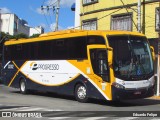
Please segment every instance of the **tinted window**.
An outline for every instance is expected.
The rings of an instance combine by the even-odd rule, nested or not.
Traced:
[[[87,37],[80,37],[68,38],[53,40],[44,41],[28,43],[15,45],[5,46],[5,59],[8,60],[45,60],[64,59],[87,59],[87,45],[96,44],[105,44],[105,41],[103,37],[99,36],[89,36]]]
[[[52,48],[52,45],[50,44],[51,43],[51,41],[40,42],[38,43],[38,56],[37,57],[38,59],[40,59],[40,60],[46,60],[46,59],[50,59],[51,58],[51,48]],[[36,51],[36,50],[35,51]],[[37,52],[36,52],[37,53]]]
[[[68,42],[67,41],[68,45],[67,43],[68,48],[69,54],[68,54],[70,59],[77,59],[75,58],[79,59],[83,59],[87,58],[87,49],[86,38],[84,37],[80,37],[78,38],[71,38],[67,40]]]
[[[105,39],[103,37],[99,36],[88,36],[87,44],[89,45],[94,44],[103,44],[104,46],[105,42]]]

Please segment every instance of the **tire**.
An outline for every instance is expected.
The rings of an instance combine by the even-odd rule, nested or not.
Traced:
[[[23,78],[20,82],[20,92],[23,94],[27,94],[28,92],[25,80]]]
[[[88,102],[88,98],[87,89],[84,85],[80,84],[78,84],[77,86],[76,84],[75,91],[75,97],[78,102],[82,102],[83,103]]]

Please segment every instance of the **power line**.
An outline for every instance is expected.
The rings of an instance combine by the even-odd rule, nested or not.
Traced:
[[[42,5],[43,6],[45,1],[46,0],[43,0]]]
[[[52,23],[52,19],[51,16],[50,11],[48,11],[50,20],[51,24]]]
[[[132,17],[131,18],[131,19],[133,23],[137,30],[138,30],[138,28]],[[123,7],[126,9],[127,13],[129,13],[128,8],[126,7]],[[123,5],[124,6],[125,6],[125,5],[123,1],[124,0],[120,0]]]
[[[44,6],[45,0],[43,0],[41,7],[41,11],[42,11],[46,22],[49,29],[51,30],[49,23],[45,14],[43,6]]]
[[[55,10],[56,10],[56,14],[55,12],[56,16],[56,21],[55,19],[56,23],[55,30],[56,32],[58,30],[58,26],[59,14],[60,4],[60,0],[56,0],[52,5],[50,0],[49,6],[48,4],[47,6],[42,5],[41,8],[42,12],[44,9],[47,9],[47,11],[49,14],[50,20],[52,24],[52,20],[51,15],[49,11],[51,8],[53,11],[53,15]],[[45,15],[45,18],[47,22],[48,26],[49,25],[48,21]],[[57,4],[55,7],[54,5],[57,3]]]
[[[145,14],[141,13],[143,16],[144,14],[146,18],[147,17],[150,18],[154,20],[156,19],[150,16],[145,15]],[[148,22],[146,23],[147,22],[143,23],[143,26],[141,26],[142,31],[144,27],[144,25],[148,24]],[[138,9],[130,8],[128,9],[132,9],[134,11],[132,12],[138,13],[136,10]],[[145,28],[147,28],[146,26]],[[144,32],[143,33],[144,35]]]
[[[113,14],[123,9],[124,8],[120,8],[120,9],[114,11],[109,14],[105,15],[106,16],[101,17],[98,19],[96,20],[98,21]],[[78,26],[71,29],[74,29],[84,26],[82,25]]]
[[[50,5],[52,0],[49,0],[47,4]]]
[[[123,8],[121,8],[117,10],[112,12],[112,13],[106,15],[96,20],[101,20],[102,19],[115,13],[121,10]]]
[[[49,23],[45,14],[43,10],[43,14],[47,23],[47,24],[51,31],[51,29]]]
[[[57,4],[56,3],[59,1],[58,0],[56,1],[52,4],[47,5],[49,6],[53,6]]]
[[[127,9],[132,9],[135,13],[139,13],[135,10],[138,10],[133,8],[129,8]],[[156,18],[150,17],[152,16],[145,15],[145,16],[150,18],[154,19]],[[142,13],[141,13],[142,15],[144,14]]]

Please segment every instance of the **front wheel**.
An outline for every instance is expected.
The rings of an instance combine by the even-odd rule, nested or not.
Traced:
[[[87,89],[84,85],[80,84],[78,84],[77,86],[76,84],[75,93],[75,97],[78,102],[83,102],[83,103],[88,101]]]
[[[26,83],[24,79],[23,78],[20,82],[20,91],[22,94],[26,94],[28,92],[27,89]]]

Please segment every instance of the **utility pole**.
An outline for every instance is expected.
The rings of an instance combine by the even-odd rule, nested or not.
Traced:
[[[59,16],[60,2],[60,0],[57,0],[57,5],[55,6],[51,5],[53,6],[41,6],[41,10],[47,9],[48,12],[50,9],[53,9],[53,12],[56,8],[56,20],[55,31],[59,30],[58,29],[58,26]]]
[[[141,32],[141,0],[138,0],[138,7],[137,5],[138,9],[138,21],[137,19],[138,32],[142,33]]]
[[[60,0],[57,0],[56,15],[56,24],[55,31],[59,30],[58,29],[58,25],[59,15],[60,4]]]
[[[146,12],[145,7],[145,0],[143,0],[143,18],[142,22],[143,20],[142,25],[142,33],[145,34],[145,16]]]

